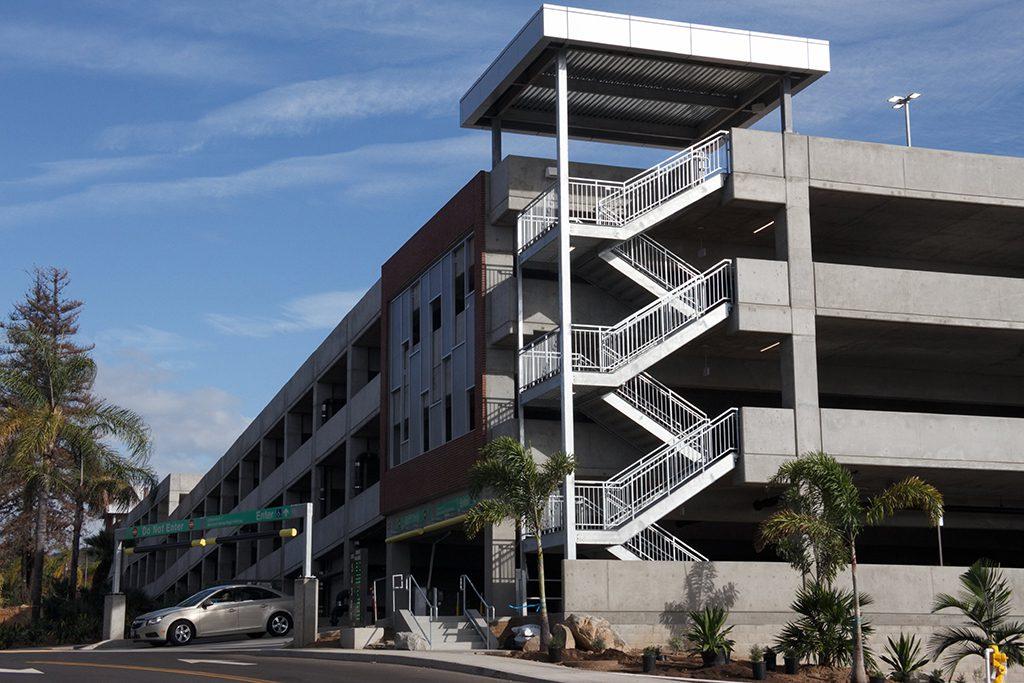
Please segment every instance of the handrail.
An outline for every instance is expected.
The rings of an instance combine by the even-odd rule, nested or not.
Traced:
[[[462,602],[463,616],[472,624],[474,628],[485,642],[486,649],[491,649],[491,642],[493,635],[490,629],[490,624],[494,622],[495,618],[495,611],[494,607],[487,603],[468,576],[464,574],[459,578],[459,587],[462,594]],[[484,608],[483,618],[487,624],[486,634],[480,629],[478,625],[468,612],[468,608],[466,587],[467,583],[475,595]]]
[[[432,622],[437,620],[438,610],[436,603],[432,603],[426,593],[419,585],[412,573],[404,575],[400,574],[392,574],[392,614],[397,614],[397,608],[395,602],[395,590],[405,590],[407,595],[407,608],[414,623],[432,647]],[[424,630],[418,619],[413,607],[413,594],[414,590],[422,596],[428,609],[427,620],[428,629]]]
[[[707,423],[708,417],[704,412],[647,373],[640,373],[620,386],[614,393],[620,397],[639,411],[673,433],[677,439],[696,425]]]
[[[610,252],[644,274],[665,290],[671,291],[685,284],[694,278],[699,277],[701,273],[673,252],[645,234],[641,233],[625,241],[618,243],[609,249]]]
[[[568,181],[569,188],[568,211],[570,222],[585,223],[615,227],[622,226],[680,194],[729,169],[730,139],[728,131],[719,131],[624,181],[616,181],[570,177]],[[545,189],[520,212],[517,224],[517,247],[520,254],[553,228],[558,222],[558,182]]]
[[[707,557],[703,555],[664,529],[659,524],[654,523],[637,533],[622,545],[642,560],[655,561],[708,561]]]
[[[732,294],[731,260],[723,260],[699,276],[649,304],[612,326],[573,324],[574,369],[586,372],[613,372],[633,359],[700,317],[711,308],[730,299]]]
[[[520,392],[558,373],[561,368],[561,358],[559,329],[557,328],[535,338],[521,348],[518,353],[520,377]]]
[[[606,481],[576,481],[577,527],[587,529],[613,529],[630,520],[701,473],[737,448],[738,409],[730,409],[705,425],[696,427],[677,441],[658,448]],[[690,458],[693,451],[699,455],[697,459]]]

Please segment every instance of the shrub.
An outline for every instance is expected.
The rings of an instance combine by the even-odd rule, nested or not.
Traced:
[[[690,612],[689,617],[692,623],[691,627],[686,636],[693,646],[693,651],[698,653],[711,652],[723,655],[729,655],[733,650],[735,641],[727,637],[734,627],[725,625],[729,613],[722,607],[706,607],[702,610]]]
[[[551,640],[548,647],[555,649],[561,649],[565,647],[565,637],[564,632],[560,629],[553,633]]]
[[[764,660],[765,650],[760,645],[756,644],[750,648],[749,653],[750,660],[753,664]]]
[[[656,657],[661,657],[661,650],[660,646],[652,645],[644,647],[643,654],[646,655],[652,654]]]
[[[674,652],[679,652],[685,649],[685,641],[682,636],[676,635],[669,639],[668,644],[670,649]]]
[[[797,658],[814,656],[818,664],[833,667],[851,665],[854,643],[854,604],[852,591],[840,589],[815,582],[807,585],[798,591],[791,609],[801,616],[796,621],[788,623],[777,638],[778,650],[792,652]],[[862,631],[866,638],[874,631],[869,623],[865,620],[862,624]],[[868,595],[860,594],[861,606],[871,604],[872,600]],[[869,665],[873,663],[869,650],[865,645],[865,658]]]
[[[598,652],[603,651],[607,648],[606,643],[602,637],[598,636],[592,641],[593,650]]]
[[[894,641],[892,637],[888,637],[886,652],[881,658],[891,668],[890,677],[900,683],[910,683],[914,676],[914,672],[924,667],[928,661],[927,657],[921,657],[921,645],[916,636],[907,636],[901,633],[898,639]]]

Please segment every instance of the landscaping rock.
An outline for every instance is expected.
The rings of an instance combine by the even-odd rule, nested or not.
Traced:
[[[395,648],[399,650],[422,651],[430,650],[430,643],[421,635],[409,632],[399,632],[395,634]]]
[[[564,622],[574,637],[576,647],[585,650],[595,650],[594,643],[601,640],[605,648],[624,649],[627,645],[606,619],[585,615],[570,614]]]
[[[564,639],[564,649],[568,650],[572,649],[576,649],[576,644],[574,636],[571,630],[565,624],[556,624],[552,630],[552,638],[554,639],[560,632]]]
[[[540,636],[535,636],[528,639],[523,642],[521,647],[523,652],[540,652]]]

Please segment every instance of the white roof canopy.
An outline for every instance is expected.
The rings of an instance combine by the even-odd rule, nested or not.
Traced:
[[[555,128],[555,56],[561,48],[567,49],[570,133],[573,137],[673,147],[687,145],[719,129],[749,126],[779,105],[781,78],[788,77],[794,94],[830,70],[828,41],[721,28],[548,5],[543,5],[460,100],[461,126],[489,129],[496,118],[508,132],[552,135]]]

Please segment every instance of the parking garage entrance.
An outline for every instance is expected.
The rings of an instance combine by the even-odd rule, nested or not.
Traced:
[[[442,615],[456,615],[462,612],[460,585],[461,578],[466,575],[476,587],[485,585],[485,548],[484,533],[469,539],[465,534],[463,524],[466,513],[474,502],[467,492],[455,494],[389,517],[387,521],[387,570],[390,575],[409,575],[421,590],[413,591],[411,598],[402,595],[392,596],[392,600],[412,599],[414,613],[424,614],[423,606],[415,603],[427,599],[433,602],[436,589],[436,612]],[[408,605],[398,604],[399,609]]]

